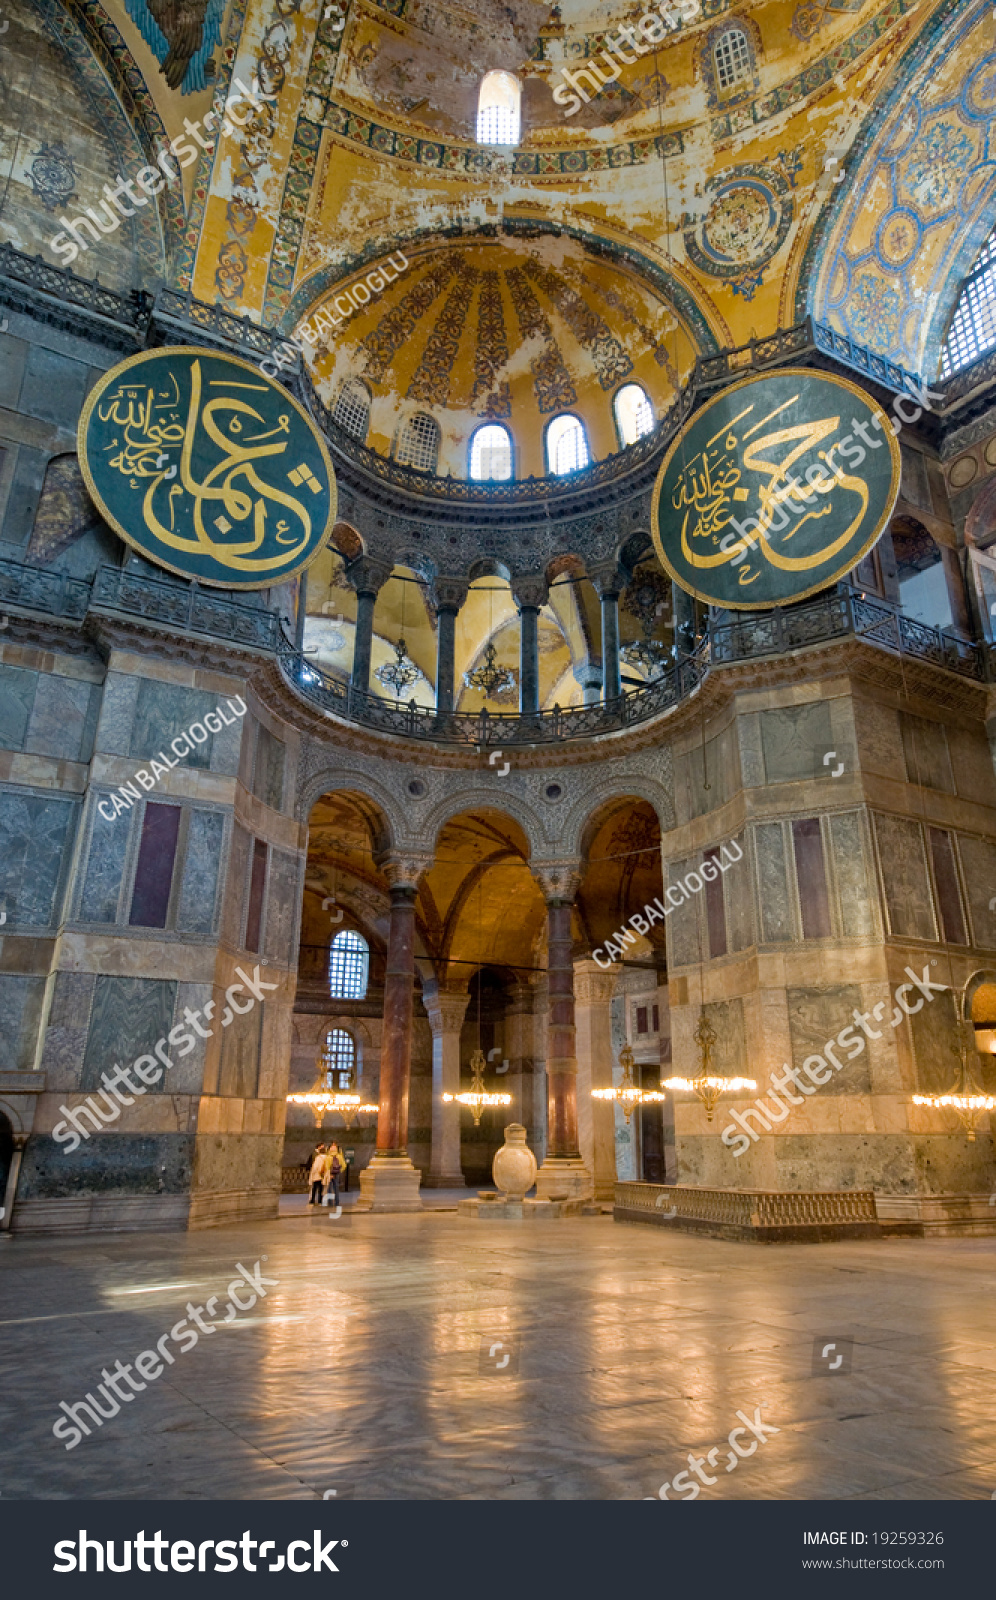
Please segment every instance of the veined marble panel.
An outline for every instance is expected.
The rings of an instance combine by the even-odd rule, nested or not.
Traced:
[[[88,761],[92,752],[92,739],[100,693],[97,687],[83,681],[44,673],[39,680],[24,743],[25,752],[74,761]]]
[[[184,933],[210,935],[215,931],[217,920],[218,882],[223,862],[223,846],[225,826],[225,814],[219,811],[195,808],[190,815],[183,879],[176,921],[177,930]]]
[[[937,935],[921,827],[917,821],[885,813],[873,813],[890,931],[894,936],[937,940]]]
[[[177,988],[176,982],[155,979],[98,975],[96,982],[79,1088],[88,1090],[101,1087],[101,1073],[111,1071],[116,1063],[128,1064],[141,1055],[151,1054],[157,1041],[169,1034],[175,1009]],[[167,1087],[161,1078],[158,1083],[149,1087],[147,1093],[163,1093]]]
[[[79,911],[80,921],[95,923],[114,923],[116,919],[130,832],[135,823],[136,811],[122,812],[109,821],[99,810],[101,795],[94,791],[89,844],[87,849]]]
[[[755,852],[757,861],[758,893],[763,943],[791,942],[794,937],[795,918],[789,896],[789,886],[783,825],[777,822],[756,825],[754,829]]]
[[[790,988],[786,990],[793,1065],[800,1067],[809,1056],[823,1055],[823,1047],[848,1025],[853,1026],[853,1010],[862,1011],[862,992],[858,985],[837,985],[824,988]],[[826,1062],[833,1076],[816,1091],[823,1097],[871,1092],[871,1083],[868,1060],[868,1043],[866,1039],[864,1051],[853,1060],[847,1060],[848,1053],[842,1046],[834,1046],[837,1056],[844,1064],[839,1074],[834,1069],[831,1061]]]
[[[23,748],[39,678],[39,673],[7,665],[0,665],[0,748],[19,750]]]
[[[832,846],[833,872],[837,889],[840,923],[844,936],[859,938],[874,935],[875,922],[862,837],[861,814],[857,811],[835,814],[828,819]]]
[[[70,799],[42,797],[8,789],[0,791],[0,896],[10,925],[22,927],[50,927],[54,921],[65,853],[71,838],[78,804]]]
[[[944,725],[906,712],[900,712],[900,721],[907,778],[910,783],[923,785],[950,794],[955,794],[955,785]]]
[[[45,976],[17,974],[5,972],[0,974],[0,1037],[4,1042],[3,1059],[5,1070],[28,1071],[33,1067],[38,1030],[46,983]]]
[[[963,879],[968,898],[972,928],[973,943],[986,949],[996,949],[996,915],[988,906],[996,890],[996,844],[973,835],[958,833],[956,839],[963,870]]]
[[[832,748],[830,707],[827,701],[821,700],[799,706],[766,710],[759,713],[766,782],[774,783],[813,779],[824,754]]]
[[[301,858],[271,846],[269,864],[265,935],[263,947],[266,956],[283,964],[293,959],[298,933],[296,912],[298,882],[304,869]]]

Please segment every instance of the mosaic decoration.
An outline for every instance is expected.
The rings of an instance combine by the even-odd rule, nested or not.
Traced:
[[[697,599],[726,609],[751,610],[790,604],[833,585],[865,557],[887,524],[900,490],[900,450],[886,413],[861,387],[837,375],[805,369],[786,368],[737,382],[712,397],[681,430],[665,456],[654,490],[650,532],[664,571]]]
[[[598,281],[590,278],[578,268],[565,264],[562,271],[574,281],[582,284],[590,291],[596,294],[606,303],[619,319],[634,327],[638,332],[645,347],[650,350],[657,365],[665,371],[675,388],[680,387],[680,378],[670,358],[664,338],[656,334],[643,323],[615,288],[605,286]]]
[[[154,11],[149,0],[126,0],[128,14],[160,64],[160,70],[169,88],[187,94],[207,88],[210,58],[219,41],[226,0],[163,0],[154,0]]]
[[[443,405],[448,401],[452,371],[479,275],[478,269],[462,263],[457,274],[457,282],[450,291],[430,335],[419,364],[408,388],[405,398]]]
[[[460,260],[454,253],[435,264],[384,316],[362,342],[361,347],[368,357],[365,374],[370,381],[381,382],[396,353],[411,337],[419,321],[442,291],[445,284],[457,269]]]
[[[824,27],[830,24],[842,13],[852,13],[860,10],[864,0],[803,0],[802,4],[798,5],[788,30],[803,43],[808,43]]]
[[[477,413],[490,420],[506,419],[511,416],[511,392],[509,382],[498,379],[508,361],[510,354],[498,271],[483,272],[478,303],[478,324],[475,351],[475,375],[471,403],[474,407],[483,399],[483,405]]]
[[[792,221],[793,208],[786,181],[769,167],[743,164],[709,180],[704,190],[711,203],[704,217],[683,216],[682,221],[686,251],[690,260],[703,273],[729,282],[735,292],[749,302],[762,283],[762,267],[774,257],[784,241]]]
[[[610,390],[634,369],[631,359],[605,323],[583,298],[554,271],[545,267],[533,256],[525,262],[524,271],[540,286],[557,309],[581,346],[591,353],[603,391]]]
[[[79,461],[89,493],[105,520],[130,546],[161,567],[206,584],[235,589],[262,589],[290,579],[309,565],[330,539],[337,508],[335,477],[322,435],[302,407],[278,384],[247,361],[205,350],[173,346],[134,355],[101,376],[86,402],[78,428]]]
[[[538,406],[541,414],[548,414],[576,404],[577,394],[548,321],[521,268],[506,269],[505,274],[523,340],[538,336],[545,341],[543,353],[533,357],[530,364]]]
[[[77,176],[75,165],[62,140],[57,140],[50,144],[43,142],[27,172],[35,195],[50,213],[59,210],[74,196]]]
[[[808,241],[801,266],[795,316],[809,315],[911,371],[933,377],[958,289],[991,228],[996,182],[992,124],[996,111],[996,59],[992,56],[991,6],[943,0],[905,54],[902,86],[897,85],[875,105],[847,158],[848,180]],[[949,65],[956,50],[975,65],[955,74]],[[870,195],[881,218],[872,233],[867,226]]]

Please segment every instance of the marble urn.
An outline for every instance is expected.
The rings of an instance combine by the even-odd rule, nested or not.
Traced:
[[[507,1199],[520,1202],[536,1181],[537,1165],[535,1157],[526,1144],[527,1129],[524,1125],[513,1123],[504,1128],[505,1143],[497,1152],[493,1160],[492,1171],[494,1182]]]

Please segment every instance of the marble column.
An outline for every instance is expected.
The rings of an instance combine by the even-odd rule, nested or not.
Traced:
[[[455,693],[455,631],[457,615],[467,597],[468,587],[467,581],[438,578],[433,586],[437,612],[437,644],[436,707],[437,713],[449,713],[454,709]]]
[[[695,605],[693,596],[676,583],[673,586],[673,608],[674,642],[679,652],[679,659],[692,653],[695,647]]]
[[[299,574],[296,607],[295,638],[295,646],[298,651],[303,650],[307,611],[307,591],[308,587],[307,572]]]
[[[432,1033],[433,1061],[432,1084],[432,1136],[430,1170],[424,1181],[425,1187],[465,1187],[461,1165],[461,1106],[455,1103],[445,1104],[442,1097],[445,1092],[454,1095],[460,1092],[460,1049],[461,1031],[470,997],[468,991],[438,990],[422,994]]]
[[[614,562],[590,567],[589,577],[601,600],[602,650],[602,681],[604,702],[608,704],[618,699],[622,691],[620,662],[619,609],[619,596],[626,584],[627,574]]]
[[[518,608],[520,620],[520,661],[519,704],[520,714],[526,715],[539,711],[540,695],[538,649],[538,624],[540,609],[547,602],[549,590],[545,579],[539,574],[514,580],[513,597]]]
[[[600,663],[589,661],[576,666],[573,673],[582,691],[584,705],[599,704],[601,700],[602,678],[602,669]]]
[[[390,575],[390,568],[384,563],[360,556],[348,564],[346,571],[357,597],[357,611],[350,685],[354,689],[369,692],[374,612],[378,593]]]
[[[579,874],[576,862],[537,865],[533,868],[542,885],[548,908],[548,1045],[547,1052],[548,1120],[547,1154],[537,1178],[537,1197],[542,1198],[565,1196],[572,1200],[590,1199],[593,1187],[591,1174],[582,1159],[578,1141],[577,1072],[571,918]]]
[[[357,1203],[359,1211],[420,1211],[419,1187],[421,1174],[413,1165],[407,1151],[409,1093],[413,1023],[415,912],[418,878],[426,863],[390,856],[377,860],[390,886],[390,919],[385,979],[378,1118],[375,1155],[360,1174],[361,1197]]]
[[[613,1102],[592,1099],[591,1090],[613,1087],[613,1056],[611,1040],[611,1002],[618,980],[616,968],[605,970],[591,959],[574,963],[574,977],[579,1142],[582,1159],[593,1174],[595,1200],[614,1200],[616,1176],[615,1143],[615,1107]]]

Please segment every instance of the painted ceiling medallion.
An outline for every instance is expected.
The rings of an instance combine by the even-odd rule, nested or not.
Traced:
[[[742,165],[711,179],[704,188],[709,207],[699,219],[686,214],[683,219],[685,246],[690,260],[705,274],[729,282],[735,293],[750,301],[762,282],[762,269],[776,254],[791,227],[793,208],[788,184],[779,174],[764,166]]]
[[[73,159],[68,153],[62,140],[56,140],[51,143],[43,142],[33,160],[28,172],[35,196],[40,199],[47,210],[53,212],[63,207],[75,192],[77,173]]]

